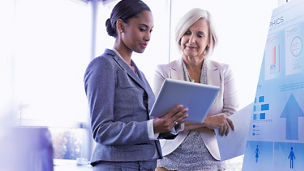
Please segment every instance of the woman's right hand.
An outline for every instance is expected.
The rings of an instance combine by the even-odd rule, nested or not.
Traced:
[[[161,117],[158,117],[154,118],[153,123],[154,134],[155,133],[159,133],[170,132],[171,129],[176,125],[184,122],[184,119],[188,117],[187,111],[188,113],[188,108],[187,108],[182,105],[178,105],[174,107],[170,110],[170,111]]]

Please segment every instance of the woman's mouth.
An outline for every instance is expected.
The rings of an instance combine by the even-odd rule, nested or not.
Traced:
[[[147,47],[147,43],[142,43],[140,44],[141,48],[145,48],[144,49]]]

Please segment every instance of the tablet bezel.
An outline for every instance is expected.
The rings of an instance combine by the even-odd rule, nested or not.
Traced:
[[[189,108],[188,113],[188,117],[185,121],[195,122],[199,123],[203,122],[204,118],[205,118],[217,95],[220,89],[220,88],[216,86],[197,83],[178,80],[170,79],[166,79],[162,85],[162,86],[154,104],[150,112],[150,117],[152,118],[156,117],[160,117],[170,111],[170,109],[177,105],[181,104],[182,105]]]

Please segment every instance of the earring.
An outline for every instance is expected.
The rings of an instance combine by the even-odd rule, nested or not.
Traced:
[[[123,33],[123,30],[120,30],[120,33]]]

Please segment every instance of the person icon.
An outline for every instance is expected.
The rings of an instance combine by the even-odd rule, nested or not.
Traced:
[[[288,159],[290,159],[290,169],[293,169],[294,167],[295,153],[294,155],[293,147],[291,147],[291,150],[289,154]]]
[[[259,147],[260,146],[256,145],[255,153],[256,163],[258,162],[259,154],[260,154]]]

